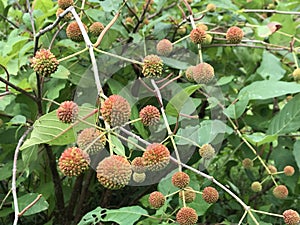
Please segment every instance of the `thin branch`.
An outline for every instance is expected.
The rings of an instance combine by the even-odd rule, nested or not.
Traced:
[[[42,194],[39,194],[36,198],[35,200],[34,200],[20,212],[18,216],[20,217],[29,209],[37,203],[42,196]]]
[[[7,21],[9,23],[15,28],[19,29],[19,26],[18,26],[7,18],[1,14],[0,13],[0,17]]]
[[[300,12],[291,11],[287,11],[273,10],[269,10],[253,9],[244,9],[240,10],[240,12],[245,13],[272,13],[279,14],[294,15],[300,15]]]
[[[26,3],[28,11],[30,18],[31,25],[33,34],[35,37],[36,32],[34,22],[32,11],[31,7],[30,9],[30,4],[29,0],[26,0]]]

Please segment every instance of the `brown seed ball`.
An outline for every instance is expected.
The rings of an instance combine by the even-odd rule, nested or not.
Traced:
[[[84,152],[80,149],[76,147],[70,147],[65,150],[62,154],[59,159],[58,165],[63,174],[67,176],[76,176],[80,175],[83,171],[87,169],[89,166],[90,159],[87,153]]]
[[[170,153],[167,147],[159,143],[155,143],[148,145],[145,152],[143,153],[143,157],[148,170],[153,171],[159,171],[163,169],[169,164],[170,158]]]
[[[165,199],[164,195],[160,192],[156,191],[151,193],[148,199],[149,203],[153,208],[157,209],[163,206],[165,202]]]
[[[206,159],[210,160],[209,159],[213,158],[215,154],[215,150],[212,145],[208,144],[204,144],[204,146],[203,144],[199,150],[199,153],[202,158]]]
[[[204,30],[199,27],[198,27],[194,29],[193,29],[190,34],[190,38],[192,42],[196,44],[200,44],[204,42],[202,41],[204,41],[206,37],[206,33],[205,30]]]
[[[216,6],[214,4],[210,3],[206,6],[207,11],[212,12],[216,11]]]
[[[196,66],[191,66],[187,68],[185,74],[185,75],[188,80],[188,81],[193,82],[194,80],[193,75],[194,67]]]
[[[188,203],[189,203],[193,202],[196,198],[196,194],[193,188],[189,187],[185,187],[187,188],[184,188],[184,190],[179,192],[179,196],[182,200],[183,198],[183,192],[184,194],[185,202]]]
[[[133,174],[133,178],[132,176],[133,180],[137,183],[141,183],[144,182],[146,178],[146,174],[144,173],[140,173],[134,172]]]
[[[213,203],[217,202],[219,198],[219,194],[218,192],[215,188],[211,187],[205,187],[202,193],[202,198],[208,203]]]
[[[144,58],[143,63],[144,63],[143,65],[142,72],[145,77],[161,77],[163,69],[163,62],[159,56],[155,55],[151,54],[153,55],[148,55]]]
[[[132,171],[138,173],[142,173],[146,172],[146,168],[147,169],[145,161],[143,157],[136,157],[132,160],[131,165]]]
[[[171,42],[167,39],[163,39],[159,41],[156,47],[157,54],[160,55],[166,56],[170,55],[173,49],[173,46]]]
[[[74,4],[73,0],[58,0],[57,2],[59,7],[63,9],[69,8],[68,7],[73,5]]]
[[[66,101],[62,102],[58,109],[57,108],[56,114],[59,120],[63,122],[64,123],[73,123],[77,117],[78,115],[78,106],[75,102],[71,101]]]
[[[268,168],[272,174],[275,173],[277,173],[277,168],[276,167],[272,165],[268,165]]]
[[[78,42],[85,40],[84,39],[80,29],[79,26],[76,21],[72,21],[67,27],[66,29],[66,33],[68,37],[69,38],[73,41]],[[83,24],[86,31],[88,31],[87,25]]]
[[[295,81],[296,79],[296,81],[300,80],[300,68],[298,68],[294,70],[292,74],[292,75]]]
[[[48,49],[41,49],[37,51],[34,57],[30,60],[31,62],[31,66],[34,70],[34,71],[43,76],[48,76],[55,72],[57,70],[59,63],[54,54]]]
[[[117,126],[121,126],[125,124],[129,119],[131,114],[131,108],[129,102],[124,98],[118,95],[111,95],[109,98],[104,101],[100,110],[104,120],[113,127]]]
[[[252,191],[256,192],[260,192],[262,190],[262,186],[260,182],[256,181],[252,183],[251,186]]]
[[[152,126],[158,124],[158,123],[160,119],[160,112],[155,106],[149,105],[145,107],[140,111],[139,115],[141,119],[141,122],[146,126]]]
[[[199,23],[198,25],[197,23],[197,28],[201,29],[205,31],[209,30],[208,29],[207,25],[203,24],[204,23]]]
[[[130,163],[128,161],[125,157],[117,155],[113,155],[108,157],[107,157],[100,161],[96,169],[98,181],[106,188],[113,190],[115,190],[120,189],[124,187],[129,183],[131,176],[132,172]]]
[[[174,186],[179,188],[182,189],[188,186],[190,181],[190,179],[189,175],[184,172],[179,172],[181,171],[174,173],[172,177],[172,183]]]
[[[126,26],[127,25],[133,26],[134,22],[132,18],[133,17],[126,17],[125,22]]]
[[[210,82],[214,77],[214,69],[210,64],[206,63],[200,63],[194,67],[193,68],[193,79],[194,79],[196,83],[201,84],[206,84]]]
[[[288,190],[286,186],[284,185],[280,185],[276,186],[273,190],[273,194],[276,198],[281,199],[283,199],[287,198],[288,194]]]
[[[72,19],[72,14],[73,13],[69,12],[61,19],[65,22],[66,22]],[[58,18],[60,14],[64,12],[64,9],[60,8],[58,8],[56,12],[56,15]]]
[[[293,166],[285,166],[284,168],[284,172],[286,176],[292,176],[295,172],[295,170]]]
[[[93,127],[89,128],[86,128],[79,133],[77,140],[78,147],[85,151],[89,154],[94,154],[100,152],[105,146],[106,141],[106,137],[104,133],[99,130]]]
[[[287,225],[298,225],[300,222],[300,218],[298,212],[291,209],[287,210],[286,209],[283,213],[284,221]]]
[[[242,164],[245,169],[249,169],[253,167],[253,161],[249,158],[245,158],[242,162]]]
[[[92,35],[93,36],[98,37],[100,34],[104,29],[104,25],[100,22],[95,22],[89,27],[89,31]]]
[[[176,216],[176,220],[179,225],[191,225],[196,224],[198,220],[198,216],[196,212],[193,208],[187,207],[183,207],[177,212]]]
[[[226,38],[229,43],[236,44],[240,43],[244,35],[243,31],[238,27],[234,26],[228,29],[226,34]]]

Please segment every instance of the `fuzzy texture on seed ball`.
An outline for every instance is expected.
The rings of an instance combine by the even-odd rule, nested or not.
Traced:
[[[58,0],[57,2],[59,7],[65,10],[67,8],[70,6],[72,6],[74,4],[73,0]]]
[[[199,153],[202,158],[206,159],[210,160],[209,159],[213,158],[215,154],[215,150],[212,145],[208,144],[204,144],[204,146],[203,144],[199,150]]]
[[[77,138],[77,143],[79,147],[80,148],[85,151],[89,154],[94,154],[100,152],[105,146],[106,141],[106,137],[103,132],[93,127],[91,128],[86,128],[80,132],[80,133]]]
[[[65,150],[62,154],[59,159],[58,165],[63,174],[67,176],[76,176],[80,175],[83,171],[87,169],[89,166],[90,159],[87,153],[84,152],[80,149],[76,147],[70,147]]]
[[[163,194],[161,192],[155,191],[150,194],[148,199],[149,203],[153,208],[157,209],[163,206],[165,202],[165,198]]]
[[[253,167],[253,161],[249,158],[245,158],[244,160],[243,158],[242,164],[245,169],[249,169]]]
[[[185,188],[184,189],[184,190],[179,192],[179,196],[183,201],[183,194],[184,196],[185,202],[188,203],[193,202],[196,198],[196,194],[193,188],[191,187],[187,187]]]
[[[132,171],[138,173],[142,173],[146,172],[147,169],[145,161],[143,157],[136,157],[132,160],[131,165]]]
[[[142,74],[146,77],[161,77],[163,69],[163,62],[159,56],[155,55],[151,54],[153,55],[148,55],[144,58],[143,63],[144,63],[142,69]]]
[[[233,26],[228,29],[226,34],[226,38],[229,43],[236,44],[240,43],[242,39],[244,36],[244,32],[239,27]]]
[[[141,122],[146,126],[152,126],[158,124],[158,123],[160,119],[160,112],[156,107],[151,105],[147,105],[140,111],[139,115],[141,119]]]
[[[272,165],[268,165],[268,168],[272,174],[275,173],[277,173],[277,168],[276,167]]]
[[[300,222],[300,218],[298,212],[294,210],[290,209],[289,210],[285,210],[283,213],[284,221],[287,225],[298,225]]]
[[[206,6],[206,10],[210,12],[214,12],[216,10],[216,6],[214,4],[210,3]]]
[[[190,181],[190,179],[189,175],[184,172],[179,172],[181,171],[174,173],[172,177],[172,183],[174,186],[179,188],[182,189],[188,186]]]
[[[276,198],[281,199],[283,199],[287,198],[288,194],[288,190],[286,186],[284,185],[280,185],[276,186],[273,190],[273,194]]]
[[[251,186],[252,191],[256,192],[260,192],[262,190],[262,186],[260,182],[256,181],[252,183]]]
[[[31,62],[31,66],[34,70],[36,72],[42,76],[48,76],[55,72],[57,70],[59,63],[54,54],[48,49],[41,49],[37,51],[34,57],[30,60]]]
[[[153,171],[159,171],[163,169],[169,164],[170,158],[170,153],[167,147],[159,143],[155,143],[148,145],[145,152],[143,153],[143,157],[148,170]]]
[[[96,170],[97,174],[98,181],[106,188],[113,190],[115,190],[120,189],[124,187],[129,183],[131,176],[132,172],[130,163],[128,161],[125,157],[117,155],[113,155],[108,157],[107,157],[101,161],[99,163]]]
[[[294,70],[292,74],[292,75],[295,81],[296,79],[296,81],[300,80],[300,68],[298,68]]]
[[[113,127],[118,126],[124,125],[129,119],[131,114],[131,108],[129,102],[124,98],[118,95],[111,95],[109,98],[104,101],[100,111],[102,115],[104,120]]]
[[[194,80],[193,75],[194,67],[196,66],[191,66],[187,68],[185,74],[185,75],[188,80],[188,81],[193,82]]]
[[[173,49],[173,46],[171,42],[167,39],[163,39],[161,40],[160,40],[156,46],[156,50],[158,55],[169,56],[171,53]]]
[[[67,22],[67,21],[71,20],[72,16],[72,14],[73,13],[69,12],[61,19],[65,22]],[[56,12],[56,16],[59,17],[60,14],[64,12],[64,9],[60,8],[58,8]]]
[[[211,187],[205,187],[202,193],[202,198],[208,203],[213,203],[217,202],[219,198],[219,194],[218,192],[215,188]]]
[[[89,27],[89,31],[93,36],[98,37],[104,29],[104,25],[100,22],[95,22]]]
[[[73,41],[78,42],[83,41],[84,39],[80,29],[79,26],[76,21],[73,21],[67,26],[66,31],[67,37]],[[83,24],[86,31],[88,31],[87,25]]]
[[[205,30],[204,31],[201,27],[197,27],[191,31],[190,36],[191,41],[196,44],[200,44],[204,42],[202,41],[204,41],[206,37],[206,33]]]
[[[193,75],[193,79],[194,79],[196,83],[201,84],[206,84],[210,82],[214,77],[214,69],[210,64],[206,63],[200,63],[194,67],[193,68],[193,72],[192,70]]]
[[[78,110],[79,112],[78,106],[75,102],[71,101],[66,101],[62,102],[58,109],[57,108],[56,114],[59,120],[63,122],[64,123],[73,123],[77,117],[78,115]]]
[[[198,220],[198,216],[196,212],[193,208],[187,207],[183,207],[177,212],[176,216],[176,220],[179,225],[191,225],[195,224]]]
[[[295,172],[295,170],[293,166],[285,166],[284,168],[284,172],[286,176],[292,176]]]

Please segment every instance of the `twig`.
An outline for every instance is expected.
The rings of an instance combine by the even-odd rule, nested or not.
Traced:
[[[300,12],[291,11],[287,11],[273,10],[269,10],[253,9],[244,9],[240,10],[240,12],[247,13],[272,13],[279,14],[294,15],[300,15]]]
[[[20,217],[29,209],[39,201],[39,200],[42,196],[42,194],[39,194],[36,198],[35,200],[34,200],[20,212],[18,216]]]
[[[14,27],[18,29],[19,29],[19,26],[18,26],[7,18],[1,14],[0,13],[0,17],[7,21],[9,23]]]
[[[34,37],[36,33],[34,22],[32,11],[31,7],[30,9],[30,4],[29,0],[26,0],[26,3],[28,11],[30,18],[31,25],[33,34]]]

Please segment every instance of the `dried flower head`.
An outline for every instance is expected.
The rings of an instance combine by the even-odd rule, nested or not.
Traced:
[[[158,171],[163,169],[169,164],[170,158],[170,153],[167,147],[159,143],[155,143],[148,145],[145,152],[143,153],[143,157],[148,170],[153,171]]]
[[[59,120],[65,123],[73,123],[77,117],[78,115],[78,106],[75,102],[71,101],[63,101],[57,110],[56,113]]]
[[[31,60],[31,66],[34,70],[34,71],[43,76],[48,76],[55,72],[57,70],[59,63],[54,54],[48,49],[41,49],[37,51],[35,55]]]
[[[143,65],[142,72],[145,77],[161,77],[163,69],[163,62],[159,56],[155,55],[151,54],[153,55],[148,55],[144,58],[143,63],[144,63]]]

